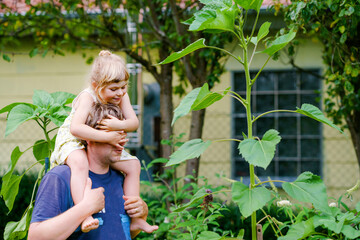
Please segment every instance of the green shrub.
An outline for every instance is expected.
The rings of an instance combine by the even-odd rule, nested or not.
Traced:
[[[4,234],[4,232],[6,224],[10,221],[19,221],[30,202],[33,189],[33,187],[37,178],[37,176],[33,174],[27,174],[29,175],[24,175],[20,184],[19,191],[15,201],[15,204],[16,208],[14,208],[9,214],[9,211],[5,204],[3,199],[1,197],[0,202],[0,239]],[[1,185],[2,181],[0,184],[1,189]]]

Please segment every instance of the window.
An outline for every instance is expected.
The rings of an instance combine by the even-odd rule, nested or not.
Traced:
[[[274,159],[266,169],[256,167],[255,172],[259,178],[270,176],[270,177],[290,181],[294,180],[299,174],[305,171],[309,171],[320,176],[321,172],[322,144],[321,124],[314,120],[305,116],[296,113],[280,112],[278,113],[270,113],[258,119],[253,126],[253,135],[261,138],[266,131],[270,129],[274,129],[278,130],[282,138],[277,147]],[[320,80],[316,75],[320,72],[317,70],[310,70],[306,72],[301,72],[294,70],[281,70],[275,71],[271,70],[269,71],[263,71],[259,76],[252,90],[252,114],[255,116],[271,110],[278,109],[294,110],[299,107],[304,103],[309,103],[320,108]],[[244,107],[234,98],[232,115],[233,137],[239,139],[243,139],[242,133],[247,134],[246,112]],[[235,179],[244,178],[244,182],[248,180],[249,170],[248,163],[239,155],[238,144],[234,142],[232,149],[232,159],[233,163],[232,174]],[[244,72],[233,72],[233,90],[245,98],[245,84],[246,82]],[[257,71],[253,71],[250,76],[254,77]]]

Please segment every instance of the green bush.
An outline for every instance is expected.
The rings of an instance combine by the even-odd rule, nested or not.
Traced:
[[[33,174],[27,174],[29,175],[24,175],[20,184],[19,192],[16,198],[15,203],[16,208],[14,208],[9,214],[9,211],[5,204],[3,199],[1,197],[0,204],[0,239],[4,234],[4,232],[6,224],[10,221],[19,221],[30,202],[33,189],[33,187],[37,178],[37,176]],[[1,187],[2,181],[0,184],[0,189]]]

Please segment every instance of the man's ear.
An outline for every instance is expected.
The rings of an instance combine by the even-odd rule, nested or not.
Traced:
[[[95,81],[92,81],[91,84],[94,90],[95,88],[96,90],[97,84]]]

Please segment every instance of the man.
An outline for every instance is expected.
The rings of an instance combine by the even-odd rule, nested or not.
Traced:
[[[125,209],[130,217],[140,217],[146,219],[148,210],[146,204],[138,197],[130,197],[124,200],[122,186],[124,178],[122,174],[113,170],[109,167],[111,163],[119,160],[123,148],[117,148],[109,144],[88,141],[87,144],[87,155],[89,163],[89,177],[82,201],[74,206],[71,196],[70,189],[70,168],[65,165],[57,166],[44,176],[38,191],[33,212],[28,235],[29,240],[53,239],[117,239],[126,240],[130,239],[129,229],[130,221],[125,212]],[[94,106],[93,116],[89,116],[87,123],[89,126],[96,127],[97,123],[102,120],[104,116],[111,115],[116,117],[120,117],[121,111],[116,105],[104,105],[98,104]],[[99,227],[87,233],[80,232],[78,227],[82,223],[84,219],[91,215],[99,220]],[[124,145],[127,140],[125,139],[126,133],[119,132],[124,138],[121,144]],[[131,237],[136,236],[140,231],[131,231]],[[90,189],[93,184],[94,189]]]

